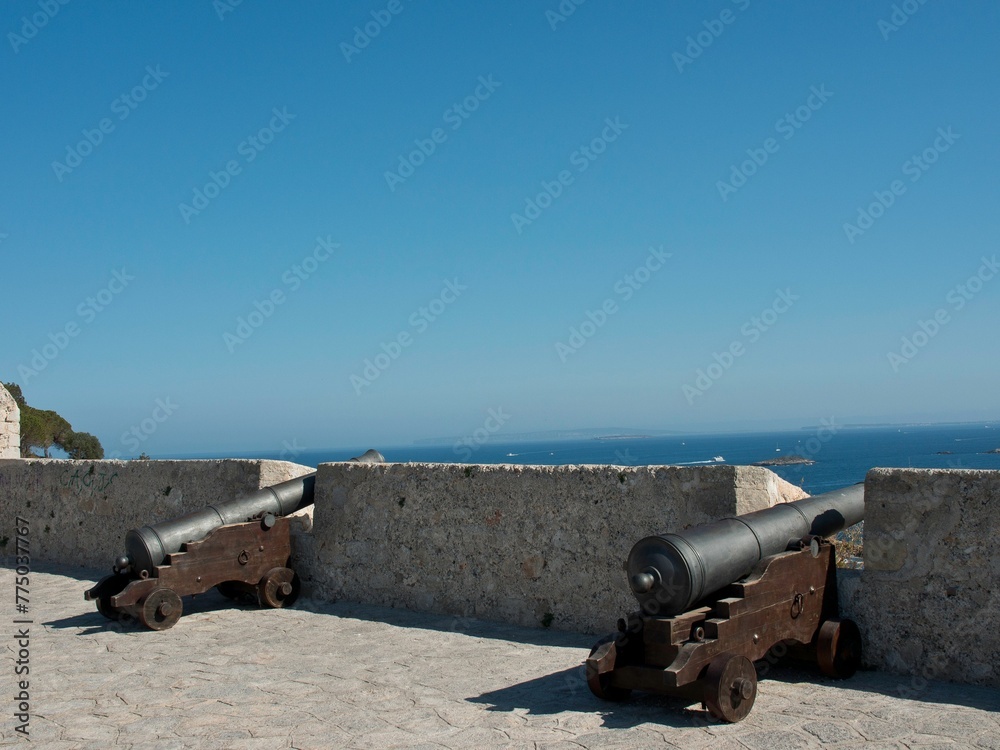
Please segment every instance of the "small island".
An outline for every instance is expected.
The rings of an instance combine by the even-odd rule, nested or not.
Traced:
[[[988,451],[985,451],[984,454],[1000,454],[1000,448],[996,448]]]
[[[944,450],[936,452],[937,455],[952,455],[954,451]]]
[[[795,455],[787,455],[757,462],[750,465],[757,466],[774,466],[797,465],[811,465],[817,463],[812,459]]]

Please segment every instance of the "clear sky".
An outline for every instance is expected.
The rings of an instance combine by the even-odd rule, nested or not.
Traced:
[[[109,454],[271,450],[293,440],[309,448],[398,444],[430,436],[472,434],[499,408],[505,433],[606,425],[686,430],[795,426],[834,416],[839,422],[992,419],[1000,415],[998,133],[1000,6],[992,2],[650,3],[475,3],[416,0],[320,3],[210,2],[101,4],[36,0],[3,4],[0,230],[0,380],[20,382],[31,405],[59,410],[78,429],[97,433]],[[122,439],[146,419],[141,441]]]

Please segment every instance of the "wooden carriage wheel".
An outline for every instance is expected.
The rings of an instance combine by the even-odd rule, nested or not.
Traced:
[[[293,604],[298,597],[300,589],[299,578],[292,569],[283,567],[269,570],[258,584],[258,593],[261,606],[279,608]]]
[[[705,674],[703,699],[707,708],[714,717],[730,723],[738,722],[748,715],[755,701],[757,690],[757,677],[753,663],[744,656],[724,654],[715,658],[709,665]]]
[[[860,631],[855,622],[849,619],[841,620],[831,619],[822,624],[817,635],[817,660],[823,673],[836,679],[845,679],[854,675],[860,665],[862,657],[862,643]]]
[[[144,600],[139,611],[139,619],[143,625],[153,630],[165,630],[173,626],[179,619],[183,610],[181,597],[173,590],[168,588],[161,588],[153,591]]]

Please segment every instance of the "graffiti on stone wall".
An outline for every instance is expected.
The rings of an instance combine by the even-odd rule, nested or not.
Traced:
[[[103,468],[99,470],[93,463],[87,471],[80,467],[76,467],[67,477],[62,485],[68,487],[78,496],[86,494],[91,496],[105,491],[112,485],[119,472]]]

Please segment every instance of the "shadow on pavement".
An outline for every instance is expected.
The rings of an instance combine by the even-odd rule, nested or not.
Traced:
[[[847,680],[834,680],[819,673],[817,667],[779,664],[769,671],[767,679],[783,682],[787,684],[805,684],[871,693],[901,700],[959,706],[995,712],[1000,711],[1000,689],[926,680],[919,676],[900,675],[872,670],[860,671]]]
[[[295,608],[322,614],[387,624],[392,626],[466,635],[472,637],[543,646],[581,648],[581,663],[599,636],[505,624],[460,616],[424,613],[384,606],[343,602],[332,603],[310,599],[303,599],[296,603]]]
[[[416,612],[384,606],[346,602],[330,602],[302,597],[291,609],[322,615],[376,622],[401,627],[461,634],[473,637],[544,646],[580,648],[582,661],[598,636],[498,623],[467,617]],[[53,628],[88,628],[80,633],[88,635],[108,629],[129,630],[146,630],[137,624],[112,622],[98,613],[93,603],[84,601],[82,594],[107,573],[88,568],[75,568],[44,563],[33,566],[34,572],[56,575],[80,581],[80,604],[86,613],[45,623]],[[235,608],[253,611],[258,607],[239,604],[227,599],[213,589],[197,597],[183,596],[184,616],[202,612]]]
[[[485,704],[490,711],[508,712],[519,708],[535,715],[557,714],[566,711],[602,714],[603,726],[610,728],[627,728],[648,722],[678,728],[695,728],[719,723],[706,711],[684,699],[638,692],[634,692],[629,700],[619,703],[603,701],[592,694],[586,684],[584,667],[582,665],[466,699],[473,703]],[[808,686],[868,692],[898,699],[953,705],[988,711],[1000,711],[1000,690],[938,682],[927,683],[922,691],[912,689],[911,678],[874,671],[860,672],[848,680],[836,681],[816,673],[815,665],[779,665],[769,669],[761,684],[771,681]]]
[[[91,635],[105,631],[154,633],[126,615],[117,621],[108,619],[98,612],[94,603],[83,601],[83,591],[90,586],[85,586],[80,593],[81,605],[86,609],[83,613],[50,621],[43,623],[48,627],[59,629],[81,629],[77,635]],[[257,606],[238,603],[223,596],[213,589],[199,596],[188,596],[183,598],[183,616],[214,611],[237,609],[250,611],[259,610]]]
[[[629,728],[648,723],[679,728],[697,728],[719,723],[706,711],[697,706],[693,708],[689,700],[636,692],[628,701],[618,703],[601,700],[592,694],[586,684],[583,665],[465,699],[472,703],[485,704],[490,711],[509,712],[517,709],[526,710],[532,715],[556,714],[569,711],[601,715],[603,726],[607,728]]]
[[[34,573],[50,574],[66,578],[71,578],[91,585],[110,573],[111,569],[112,558],[110,556],[106,570],[102,570],[80,566],[69,566],[40,561],[32,560],[31,568]],[[13,570],[14,566],[10,564],[5,564],[0,567]],[[83,590],[91,586],[87,585],[81,588],[81,599]]]

